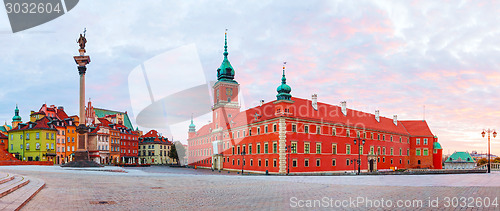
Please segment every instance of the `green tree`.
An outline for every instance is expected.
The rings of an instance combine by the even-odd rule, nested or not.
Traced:
[[[172,144],[170,150],[169,157],[173,159],[173,161],[174,159],[177,164],[179,159],[177,152],[176,147],[176,145],[174,144]]]
[[[488,161],[486,158],[482,158],[477,161],[477,165],[480,166],[485,164],[489,162]]]

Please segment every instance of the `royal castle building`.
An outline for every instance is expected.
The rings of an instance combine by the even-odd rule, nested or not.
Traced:
[[[313,95],[309,100],[291,96],[291,88],[286,82],[284,66],[281,82],[277,88],[276,100],[242,111],[240,109],[238,95],[240,87],[235,78],[235,71],[228,59],[227,40],[226,34],[222,65],[217,70],[217,81],[213,87],[214,97],[212,110],[213,120],[198,130],[192,121],[188,131],[188,163],[192,166],[239,171],[243,169],[248,172],[281,174],[292,173],[317,173],[355,171],[359,169],[364,172],[381,170],[419,168],[442,169],[442,148],[424,120],[404,121],[398,120],[396,115],[392,118],[381,117],[378,110],[373,114],[347,108],[346,101],[339,106],[318,102],[317,95]]]

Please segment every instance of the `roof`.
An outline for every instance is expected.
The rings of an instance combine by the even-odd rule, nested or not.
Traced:
[[[435,142],[433,144],[433,149],[442,149],[441,145],[439,144],[441,143]]]
[[[406,121],[401,121],[401,122],[409,133],[410,133],[411,136],[421,136],[434,137],[426,121],[424,120],[404,120]]]
[[[444,162],[459,162],[474,163],[475,161],[473,157],[467,152],[455,152]]]
[[[155,130],[152,130],[150,131],[139,138],[139,142],[140,144],[149,143],[161,143],[172,144],[172,142],[168,140],[169,139],[162,136]]]
[[[393,119],[380,116],[379,121],[377,121],[374,114],[363,112],[352,109],[346,109],[346,115],[343,114],[340,106],[326,104],[319,102],[317,104],[317,111],[312,106],[312,101],[307,99],[292,97],[290,102],[293,102],[290,112],[292,114],[282,116],[294,119],[308,120],[334,124],[345,125],[351,127],[363,127],[367,130],[381,131],[404,135],[410,134],[403,124],[394,124]],[[260,122],[278,117],[283,115],[274,112],[281,103],[275,100],[266,103],[261,106],[257,106],[241,112],[236,115],[230,120],[232,128]],[[216,129],[213,122],[203,126],[196,132],[198,136],[209,134],[211,129]],[[223,129],[227,129],[227,125],[222,125]],[[256,113],[260,115],[256,120],[255,115]],[[429,129],[424,121],[425,126]]]
[[[0,133],[0,139],[8,139],[8,137],[2,133]]]
[[[96,116],[100,118],[102,118],[106,116],[107,115],[114,115],[119,113],[124,115],[124,124],[127,128],[132,129],[133,129],[132,123],[131,122],[127,113],[116,111],[109,110],[93,107]]]
[[[20,130],[26,130],[31,129],[29,130],[36,129],[42,129],[55,130],[55,128],[50,126],[49,122],[52,121],[48,118],[50,117],[44,117],[34,122],[28,122],[24,124],[18,124],[22,127],[21,128],[17,127],[9,131],[10,132],[12,132]],[[31,123],[32,127],[30,129],[30,125]]]

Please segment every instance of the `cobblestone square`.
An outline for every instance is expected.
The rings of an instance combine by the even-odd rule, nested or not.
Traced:
[[[350,210],[354,209],[365,210],[437,210],[500,210],[499,206],[493,204],[500,195],[500,171],[489,174],[420,175],[352,176],[242,176],[235,173],[222,172],[199,169],[174,168],[157,166],[146,168],[130,168],[108,167],[97,169],[65,169],[58,166],[1,166],[0,171],[25,175],[40,178],[46,182],[46,186],[29,202],[24,206],[22,210],[222,210],[274,210],[307,209]],[[466,207],[461,206],[461,197],[465,197]],[[491,206],[483,207],[487,201]]]

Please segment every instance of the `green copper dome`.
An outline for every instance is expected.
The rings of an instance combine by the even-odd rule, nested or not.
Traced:
[[[17,121],[21,121],[21,117],[19,115],[19,110],[17,105],[16,104],[15,115],[12,119],[13,122]]]
[[[279,93],[275,96],[277,96],[277,100],[291,100],[291,96],[290,91],[291,93],[291,87],[288,85],[286,83],[285,71],[285,67],[283,67],[283,70],[282,81],[281,85],[277,87],[277,92]]]
[[[196,132],[195,126],[196,127],[193,122],[193,118],[191,118],[191,124],[189,126],[189,132]]]
[[[433,144],[433,148],[436,149],[442,149],[441,145],[437,142],[434,142]]]
[[[223,52],[224,57],[223,61],[221,65],[217,70],[217,75],[218,81],[224,81],[235,82],[236,84],[236,81],[234,81],[234,77],[235,73],[234,69],[230,63],[227,57],[228,56],[227,47],[227,33],[225,33],[225,39],[224,54]]]

